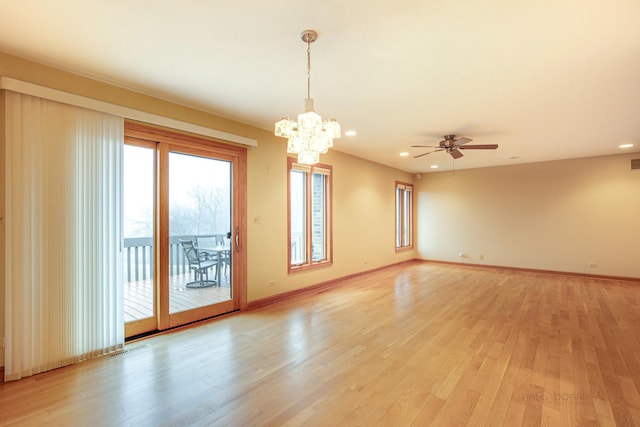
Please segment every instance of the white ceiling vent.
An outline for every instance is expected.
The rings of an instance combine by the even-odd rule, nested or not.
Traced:
[[[636,170],[640,169],[640,158],[638,159],[632,159],[631,162],[631,168],[632,170]]]

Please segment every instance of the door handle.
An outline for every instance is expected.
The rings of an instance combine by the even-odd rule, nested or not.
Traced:
[[[240,251],[239,240],[239,227],[236,227],[235,234],[235,246],[236,252],[238,252]]]

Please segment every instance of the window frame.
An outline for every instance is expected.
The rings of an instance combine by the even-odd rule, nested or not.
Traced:
[[[414,188],[413,184],[399,181],[395,181],[395,193],[394,198],[395,202],[394,206],[395,226],[394,236],[396,240],[394,244],[396,252],[413,249],[414,241]],[[410,195],[407,200],[407,193]],[[409,207],[406,206],[408,200]]]
[[[331,165],[318,163],[313,165],[299,165],[296,158],[288,157],[287,162],[287,253],[288,273],[292,273],[332,265],[333,261],[333,229],[332,206],[333,169]],[[305,186],[304,205],[305,214],[304,227],[305,243],[304,248],[306,260],[302,263],[292,264],[292,226],[291,211],[292,207],[291,178],[292,169],[305,173]],[[312,177],[314,173],[326,176],[324,183],[324,240],[325,258],[316,261],[313,260],[313,235],[312,187],[313,183]]]

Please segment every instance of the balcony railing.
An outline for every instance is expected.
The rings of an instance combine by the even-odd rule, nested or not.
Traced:
[[[153,237],[139,237],[137,238],[124,238],[124,273],[125,281],[129,282],[150,279],[154,277],[153,256]],[[169,241],[169,276],[181,274],[189,273],[189,265],[179,240],[191,240],[195,243],[198,239],[209,238],[214,238],[215,235],[183,235],[179,236],[170,236]]]

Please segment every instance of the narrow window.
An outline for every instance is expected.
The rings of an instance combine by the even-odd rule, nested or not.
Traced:
[[[396,181],[396,201],[395,205],[396,229],[395,235],[396,237],[396,241],[395,245],[397,249],[411,248],[413,244],[412,238],[413,234],[413,217],[412,213],[413,209],[413,185]]]
[[[289,182],[288,189],[288,208],[289,272],[318,265],[324,265],[332,263],[331,248],[331,167],[326,165],[299,165],[291,157],[288,161]]]

